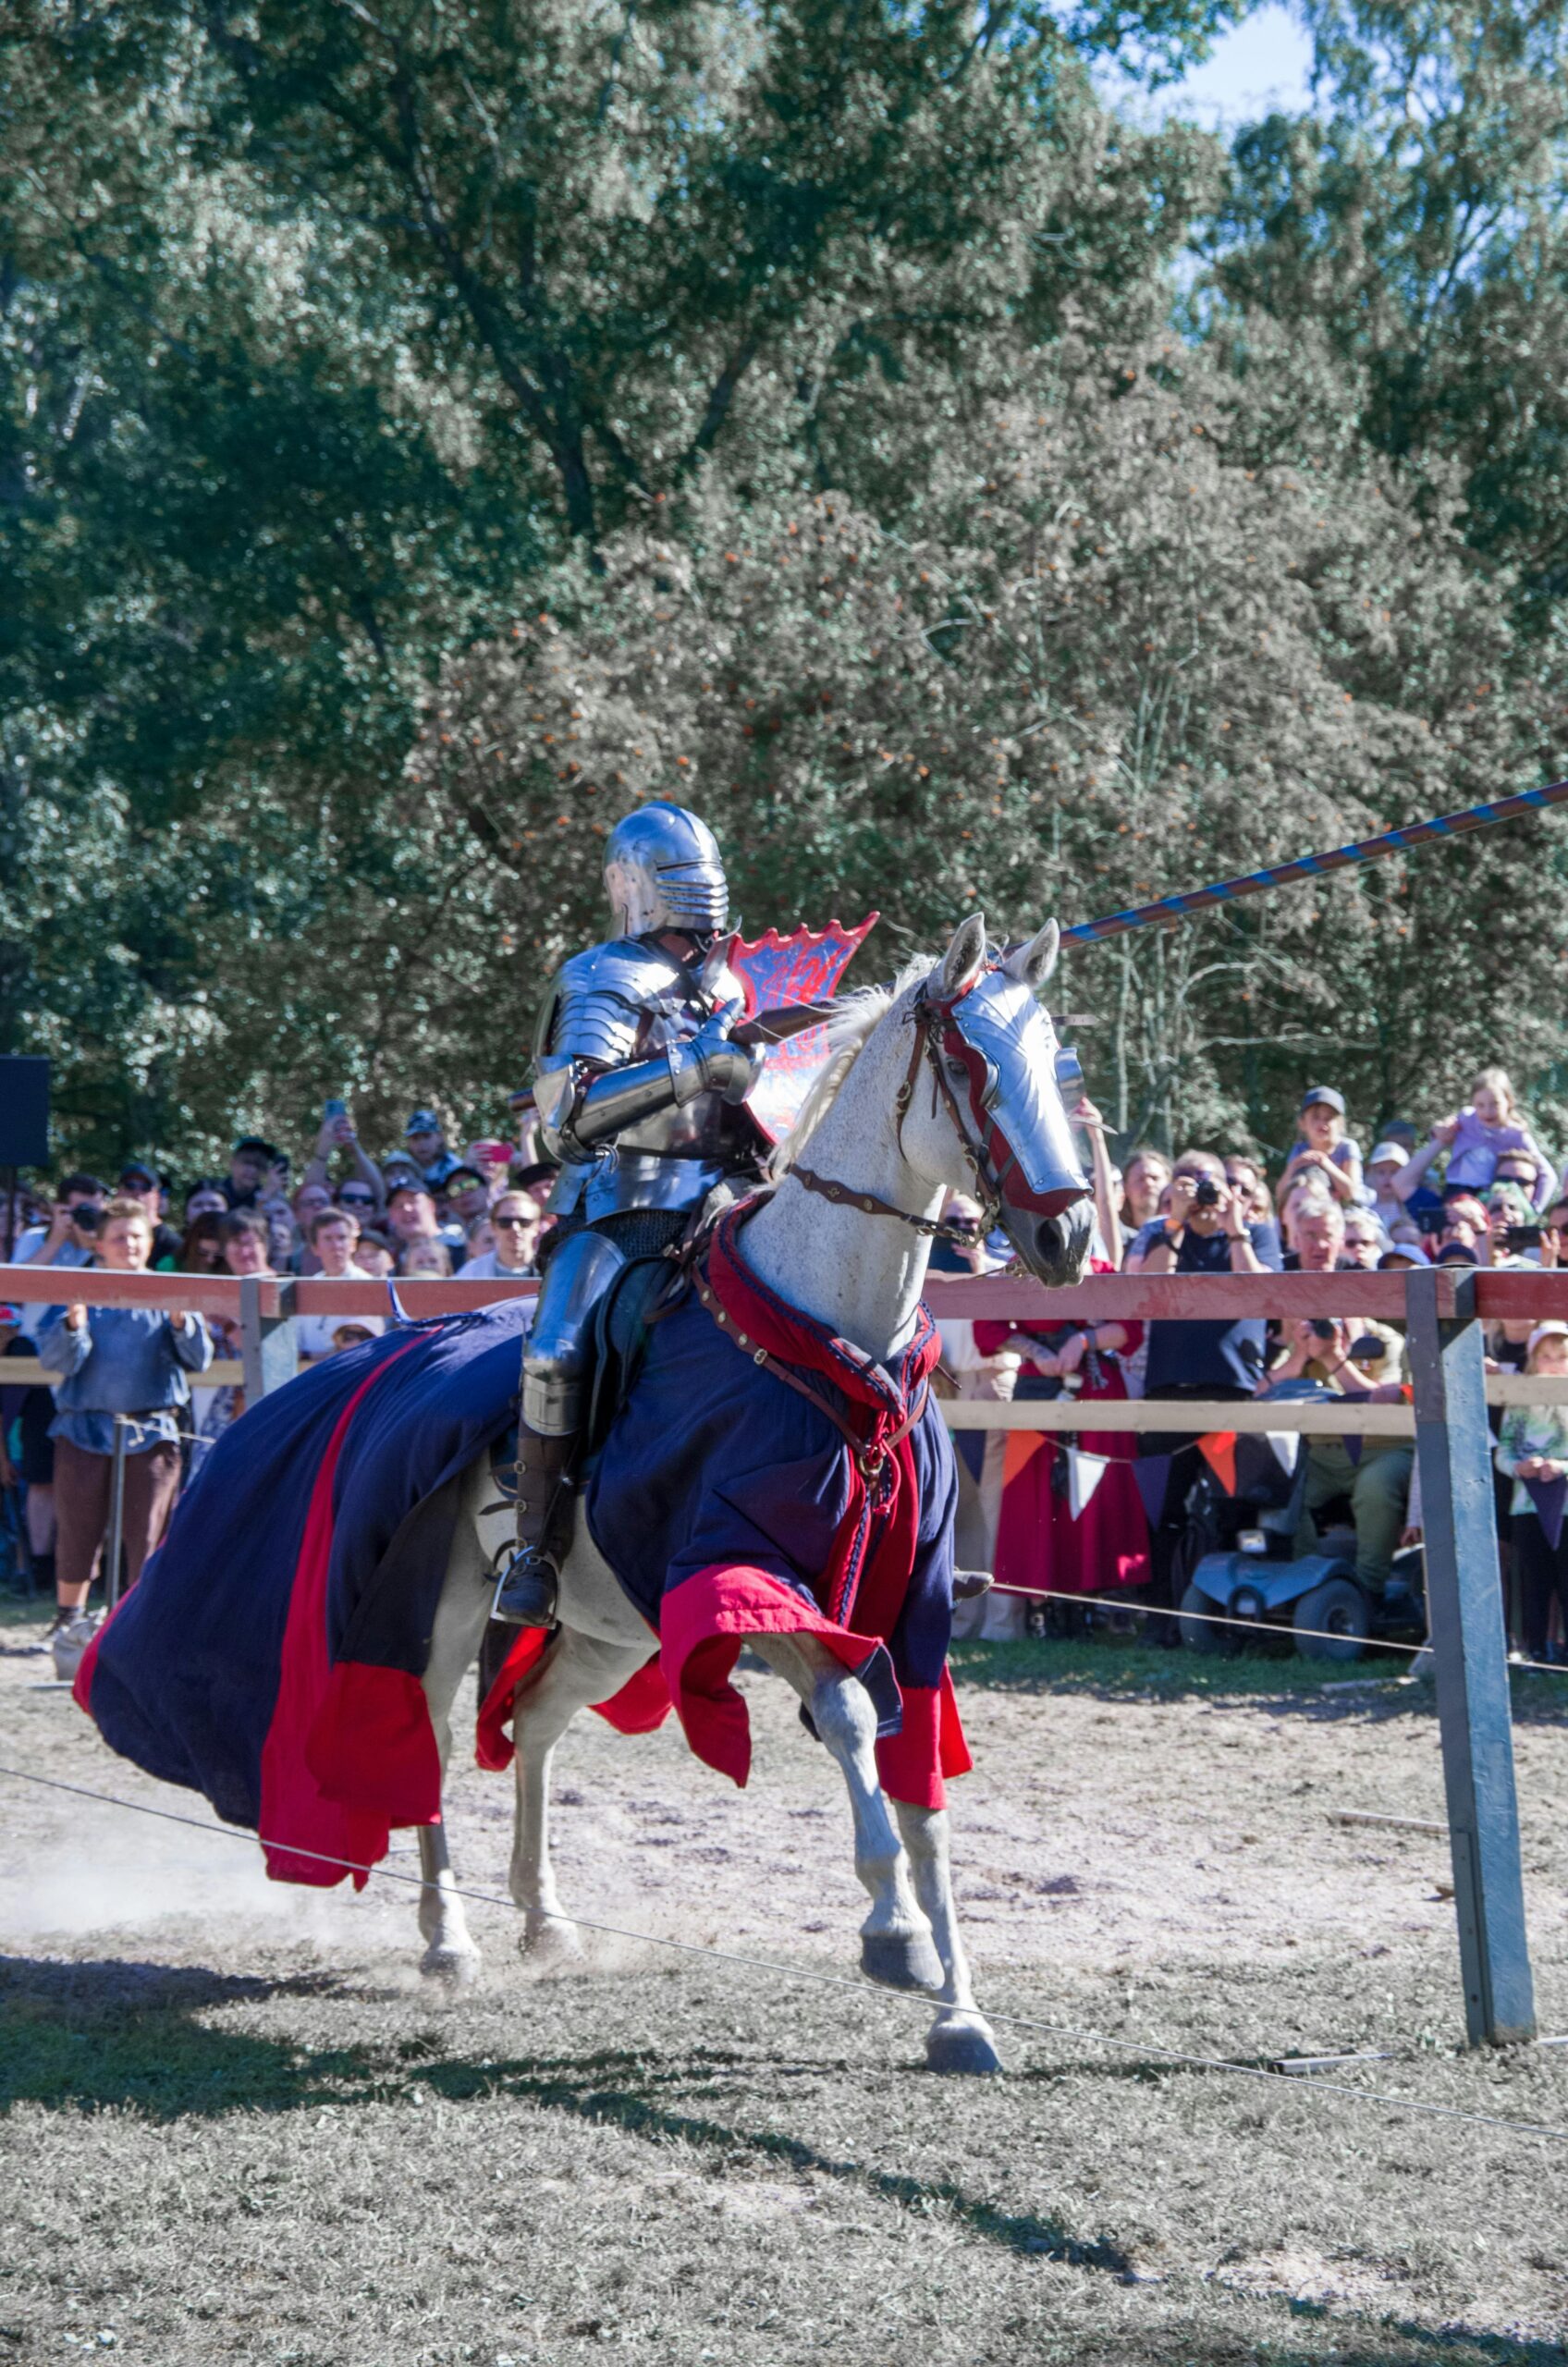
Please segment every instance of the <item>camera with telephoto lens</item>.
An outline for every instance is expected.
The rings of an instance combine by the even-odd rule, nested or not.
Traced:
[[[1220,1197],[1219,1187],[1212,1178],[1206,1175],[1197,1181],[1193,1196],[1193,1206],[1200,1208],[1211,1208],[1218,1205]]]
[[[69,1220],[80,1233],[94,1235],[100,1229],[102,1219],[102,1208],[97,1203],[82,1202],[76,1205],[69,1212]]]

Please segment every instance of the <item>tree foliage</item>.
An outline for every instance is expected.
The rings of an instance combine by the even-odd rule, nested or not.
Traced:
[[[977,902],[1009,933],[1146,901],[1170,882],[1243,871],[1471,797],[1544,759],[1538,683],[1517,664],[1506,588],[1469,559],[1449,503],[1341,457],[1331,422],[1296,465],[1259,470],[1230,448],[1245,398],[1233,380],[1167,341],[1121,354],[1067,339],[1030,404],[1001,405],[981,423],[971,452],[893,533],[836,495],[764,506],[711,474],[667,532],[636,529],[605,546],[602,575],[577,562],[555,573],[538,614],[451,663],[410,769],[408,830],[472,837],[487,854],[484,927],[536,977],[596,926],[598,883],[580,852],[640,795],[685,795],[733,849],[738,900],[750,922],[884,910],[886,931],[926,943]],[[1085,1014],[1091,1072],[1124,1136],[1195,1125],[1271,1133],[1270,1115],[1311,1071],[1329,1070],[1383,1111],[1456,1086],[1485,1058],[1518,960],[1476,904],[1468,867],[1415,861],[1260,902],[1215,927],[1145,934],[1070,957],[1062,993]],[[1562,961],[1567,939],[1550,824],[1501,842],[1488,861],[1543,963]],[[1421,1019],[1433,938],[1462,953],[1467,991],[1437,1052]],[[1510,1013],[1516,1057],[1550,1060],[1555,1012]],[[1280,349],[1279,375],[1311,366]]]
[[[1169,77],[1236,11],[1216,0],[910,6],[910,0],[470,0],[23,3],[9,18],[7,170],[0,179],[0,1041],[58,1056],[64,1139],[83,1153],[213,1151],[237,1123],[296,1134],[325,1093],[351,1088],[374,1129],[411,1096],[489,1127],[522,1068],[544,972],[599,926],[598,840],[637,794],[691,794],[731,850],[748,926],[885,911],[883,939],[929,941],[977,901],[1005,928],[1072,918],[1538,778],[1563,735],[1552,673],[1563,561],[1562,6],[1317,0],[1317,107],[1219,142],[1178,125],[1139,132],[1100,103],[1092,68],[1111,49]],[[1458,862],[1438,854],[1081,956],[1066,974],[1094,1084],[1127,1136],[1229,1127],[1278,1142],[1305,1066],[1343,1076],[1368,1114],[1427,1106],[1487,1053],[1550,1067],[1562,951],[1559,842],[1546,825]]]

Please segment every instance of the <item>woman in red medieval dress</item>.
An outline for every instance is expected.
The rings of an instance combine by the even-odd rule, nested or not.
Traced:
[[[1124,1363],[1141,1344],[1142,1325],[1118,1322],[1052,1327],[1035,1322],[974,1322],[976,1351],[988,1357],[1011,1347],[1024,1355],[1013,1402],[1072,1393],[1085,1411],[1085,1428],[1074,1432],[1009,1431],[995,1561],[996,1583],[1042,1597],[1102,1594],[1144,1586],[1149,1577],[1147,1521],[1134,1477],[1135,1434],[1093,1429],[1090,1410],[1095,1404],[1127,1400]],[[1116,1272],[1121,1246],[1113,1182],[1099,1113],[1085,1098],[1071,1113],[1090,1145],[1102,1253],[1090,1259],[1093,1273]]]

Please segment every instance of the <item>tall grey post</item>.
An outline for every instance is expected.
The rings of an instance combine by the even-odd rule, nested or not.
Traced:
[[[1429,1613],[1469,2043],[1526,2042],[1536,2037],[1533,1987],[1526,1937],[1506,1650],[1485,1390],[1482,1333],[1476,1314],[1476,1275],[1463,1270],[1452,1276],[1454,1317],[1439,1313],[1452,1269],[1412,1269],[1406,1287]]]
[[[298,1366],[293,1309],[294,1280],[245,1276],[240,1278],[240,1318],[243,1386],[248,1405],[294,1377]],[[264,1316],[261,1310],[263,1289],[276,1289],[279,1312],[275,1316]]]
[[[113,1418],[113,1452],[109,1524],[104,1562],[105,1609],[112,1612],[119,1600],[123,1550],[126,1462],[131,1421],[126,1415],[116,1413]]]

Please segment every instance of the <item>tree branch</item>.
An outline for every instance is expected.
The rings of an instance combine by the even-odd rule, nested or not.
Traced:
[[[727,417],[741,381],[759,350],[760,337],[754,334],[745,338],[727,362],[709,392],[703,419],[681,460],[682,473],[689,471],[701,456],[711,450]]]

